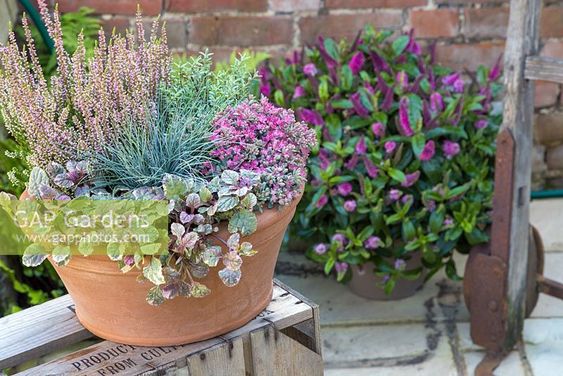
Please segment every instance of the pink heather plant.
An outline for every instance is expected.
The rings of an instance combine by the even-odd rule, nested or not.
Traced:
[[[77,49],[71,57],[64,49],[60,19],[57,10],[51,16],[44,0],[39,0],[41,15],[55,44],[57,59],[57,72],[48,83],[43,75],[26,16],[22,19],[28,48],[19,51],[13,31],[9,35],[8,44],[0,50],[0,109],[8,130],[24,148],[29,151],[28,162],[33,166],[46,167],[50,161],[64,164],[70,160],[78,160],[83,153],[99,149],[103,143],[115,136],[119,130],[131,123],[143,125],[147,120],[147,111],[154,111],[154,100],[158,84],[167,78],[170,59],[168,51],[164,26],[158,36],[158,23],[154,22],[150,39],[146,41],[144,28],[140,15],[137,16],[136,33],[130,33],[125,37],[114,34],[108,44],[102,30],[92,59],[87,62],[83,36],[79,35]]]
[[[210,154],[220,162],[219,169],[226,169],[237,170],[244,169],[262,174],[262,185],[258,200],[263,200],[270,205],[286,205],[301,194],[306,178],[307,173],[305,167],[310,150],[316,143],[315,132],[309,129],[305,123],[297,122],[292,111],[275,106],[264,96],[260,101],[247,100],[233,108],[229,108],[219,115],[214,122],[214,132],[211,139],[216,142],[217,148]]]

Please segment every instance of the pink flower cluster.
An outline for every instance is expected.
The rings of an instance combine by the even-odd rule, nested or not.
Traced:
[[[305,123],[296,121],[293,111],[276,107],[264,96],[260,101],[247,100],[232,108],[226,110],[215,119],[213,134],[211,138],[216,144],[216,148],[212,151],[212,156],[220,162],[220,169],[224,168],[232,170],[246,169],[262,174],[262,183],[258,198],[271,205],[286,205],[301,193],[306,179],[306,164],[311,148],[316,144],[316,136],[314,131],[309,129]]]

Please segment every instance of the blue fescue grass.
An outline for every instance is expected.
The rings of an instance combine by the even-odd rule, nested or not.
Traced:
[[[256,76],[254,72],[249,71],[245,62],[249,58],[244,56],[234,61],[229,68],[213,72],[211,54],[206,52],[183,62],[176,62],[171,71],[169,84],[161,87],[156,110],[149,113],[149,127],[131,123],[126,132],[104,145],[103,150],[94,156],[93,170],[99,186],[133,189],[146,186],[159,186],[165,174],[173,174],[184,178],[201,179],[205,162],[212,162],[210,155],[215,143],[210,140],[213,119],[227,107],[236,105],[250,96],[250,88],[252,81]]]

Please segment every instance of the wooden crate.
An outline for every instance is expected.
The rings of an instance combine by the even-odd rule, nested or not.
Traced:
[[[245,326],[219,337],[188,345],[150,348],[124,345],[94,338],[78,321],[75,315],[73,302],[68,295],[5,317],[0,319],[0,370],[9,368],[8,373],[43,376],[48,375],[201,375],[219,376],[250,375],[323,375],[319,326],[319,313],[318,306],[280,282],[275,280],[272,302],[263,312]],[[38,359],[45,362],[22,371],[22,365]]]

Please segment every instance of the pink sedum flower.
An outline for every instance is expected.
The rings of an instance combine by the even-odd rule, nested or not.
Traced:
[[[294,93],[292,98],[295,99],[299,98],[305,95],[305,90],[301,85],[297,85],[295,88]]]
[[[381,138],[385,136],[385,127],[382,123],[378,122],[377,123],[373,123],[371,126],[371,129],[373,133],[376,137]]]
[[[357,142],[355,147],[355,151],[358,155],[362,155],[366,154],[367,150],[367,147],[366,142],[364,137],[361,137],[358,142]]]
[[[376,236],[371,236],[364,242],[364,246],[366,249],[373,250],[378,248],[381,242],[380,238]]]
[[[318,243],[320,244],[316,244],[313,249],[316,254],[321,255],[325,254],[326,253],[328,249],[326,244],[322,243]]]
[[[442,149],[446,157],[446,158],[450,159],[456,155],[460,153],[460,147],[459,143],[453,141],[447,140],[445,140],[442,146]]]
[[[394,152],[397,146],[397,143],[394,141],[387,141],[386,143],[385,141],[384,147],[387,154],[390,154]]]
[[[488,125],[488,121],[484,119],[477,121],[474,125],[476,129],[483,129],[487,127]]]
[[[357,204],[355,200],[348,200],[344,202],[344,209],[348,212],[353,212],[356,210]]]
[[[350,195],[352,192],[353,188],[352,184],[348,182],[344,182],[337,185],[337,190],[338,194],[344,197]]]
[[[314,77],[318,72],[317,68],[316,68],[315,64],[311,63],[307,63],[303,68],[303,73],[308,76],[310,77]]]

